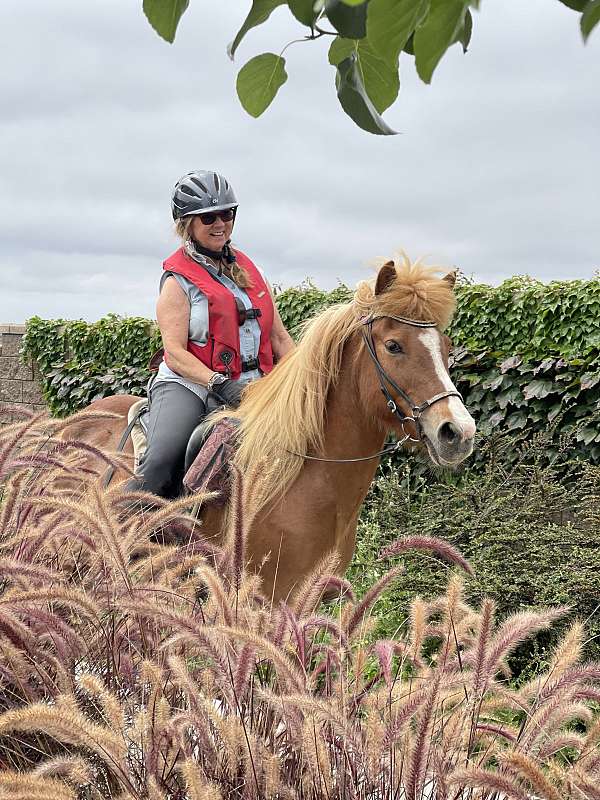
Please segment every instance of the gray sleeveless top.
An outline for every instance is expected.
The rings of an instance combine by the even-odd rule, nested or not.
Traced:
[[[176,273],[165,271],[161,277],[159,289],[159,293],[167,279],[171,277],[175,279],[187,296],[190,306],[189,333],[188,338],[201,347],[207,346],[209,334],[209,323],[208,300],[205,294],[186,278]],[[247,320],[240,328],[240,349],[243,361],[258,357],[261,331],[257,320]],[[208,396],[206,387],[181,376],[169,368],[163,358],[154,382],[169,381],[183,385],[203,400]],[[246,292],[224,274],[219,275],[218,270],[207,260],[203,259],[201,265],[217,280],[234,294],[248,310],[252,308],[252,303]],[[260,377],[262,373],[257,369],[242,373],[237,380],[243,383],[248,383]]]

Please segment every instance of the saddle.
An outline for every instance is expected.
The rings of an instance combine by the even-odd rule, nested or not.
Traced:
[[[210,502],[223,506],[228,500],[230,491],[230,470],[229,465],[235,451],[235,437],[240,420],[229,418],[215,422],[209,419],[202,422],[192,432],[186,448],[183,485],[186,490],[191,493],[218,492],[219,496]],[[144,398],[134,404],[130,409],[128,415],[128,424],[134,451],[134,473],[138,472],[141,461],[147,447],[147,415],[149,410],[148,401]]]

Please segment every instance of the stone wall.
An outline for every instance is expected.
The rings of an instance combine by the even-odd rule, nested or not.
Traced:
[[[39,383],[39,374],[35,365],[26,365],[21,362],[19,355],[22,337],[25,331],[25,325],[13,324],[0,324],[0,405],[8,404],[22,406],[35,411],[43,410],[45,406]],[[13,416],[0,408],[0,422],[10,422]]]

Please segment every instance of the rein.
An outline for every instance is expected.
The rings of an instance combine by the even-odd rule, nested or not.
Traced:
[[[326,458],[307,455],[288,450],[287,452],[308,460],[335,463],[349,463],[367,461],[395,452],[407,441],[418,442],[423,440],[424,436],[421,423],[421,416],[429,408],[439,401],[448,397],[456,396],[462,400],[462,396],[456,389],[439,393],[419,405],[387,374],[379,360],[373,339],[372,326],[376,319],[388,318],[414,327],[425,328],[437,328],[436,322],[414,320],[407,318],[390,315],[382,315],[377,317],[369,316],[362,320],[363,328],[361,332],[364,343],[377,371],[381,390],[386,400],[387,406],[400,422],[404,437],[396,443],[372,455],[363,457],[343,459]],[[403,415],[389,391],[386,384],[392,387],[395,392],[406,402],[411,410],[411,416]],[[406,430],[404,424],[409,421],[414,423],[419,437],[414,439]]]

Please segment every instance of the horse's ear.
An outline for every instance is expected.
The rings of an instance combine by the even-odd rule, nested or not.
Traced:
[[[450,272],[444,276],[443,280],[449,284],[452,289],[455,286],[458,274],[458,269],[454,269],[454,270]]]
[[[390,260],[381,267],[378,273],[375,286],[375,296],[379,295],[385,292],[390,286],[396,278],[396,269],[393,261]]]

